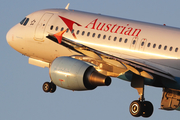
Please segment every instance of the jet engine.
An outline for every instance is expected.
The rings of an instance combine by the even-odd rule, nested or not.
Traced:
[[[61,57],[57,58],[53,61],[49,70],[50,77],[53,83],[60,87],[67,89],[74,90],[90,90],[94,89],[98,86],[107,86],[111,84],[111,78],[100,73],[91,65],[83,61],[78,60],[70,57]]]

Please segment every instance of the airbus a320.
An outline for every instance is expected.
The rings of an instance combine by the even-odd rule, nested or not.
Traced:
[[[144,95],[144,86],[146,85],[163,88],[163,92],[161,104],[161,109],[168,110],[180,110],[180,39],[180,29],[178,28],[171,27],[126,19],[79,11],[73,10],[69,10],[69,5],[64,9],[47,9],[34,12],[28,15],[19,23],[9,30],[6,36],[7,41],[10,46],[17,51],[22,54],[29,57],[29,63],[41,67],[49,67],[50,82],[45,82],[43,85],[43,91],[52,93],[55,92],[57,86],[67,89],[80,91],[85,90],[92,90],[99,86],[109,86],[111,83],[111,77],[115,77],[130,82],[131,86],[136,89],[139,95],[139,99],[132,102],[129,107],[130,115],[137,117],[141,116],[144,117],[150,117],[153,112],[153,106],[151,102],[145,100]]]

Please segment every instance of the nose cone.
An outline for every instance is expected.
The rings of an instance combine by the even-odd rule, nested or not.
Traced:
[[[14,38],[12,37],[14,37],[12,32],[12,28],[7,32],[6,37],[6,39],[9,45],[12,47],[12,42]]]
[[[18,36],[20,35],[18,34],[22,32],[19,32],[19,26],[17,25],[19,24],[16,25],[9,30],[6,35],[6,39],[8,43],[12,48],[16,50],[20,48],[19,47],[20,41],[17,36]]]
[[[9,30],[6,35],[6,38],[8,43],[12,48],[18,52],[23,53],[21,54],[26,54],[25,51],[25,49],[27,45],[26,41],[24,40],[23,35],[24,33],[22,32],[27,32],[23,30],[25,29],[21,29],[23,28],[18,24],[16,25]]]

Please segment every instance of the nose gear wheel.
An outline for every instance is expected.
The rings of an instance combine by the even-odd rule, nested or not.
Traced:
[[[44,92],[48,92],[53,93],[56,91],[56,85],[52,82],[48,83],[50,82],[45,82],[42,87]]]

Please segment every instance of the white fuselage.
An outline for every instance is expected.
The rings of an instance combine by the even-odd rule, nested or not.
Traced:
[[[180,41],[180,29],[164,26],[135,21],[119,18],[105,16],[98,14],[94,14],[76,11],[72,10],[56,9],[51,9],[47,10],[43,10],[35,12],[27,16],[26,18],[29,18],[27,25],[20,24],[20,23],[15,26],[8,32],[7,36],[7,40],[10,45],[16,50],[21,53],[29,57],[51,63],[54,59],[60,56],[79,55],[75,52],[57,44],[45,37],[49,34],[54,34],[60,31],[69,27],[73,28],[73,35],[70,30],[63,35],[63,36],[98,50],[112,55],[118,57],[130,59],[162,70],[165,72],[177,77],[180,77],[180,53],[179,49]]]

